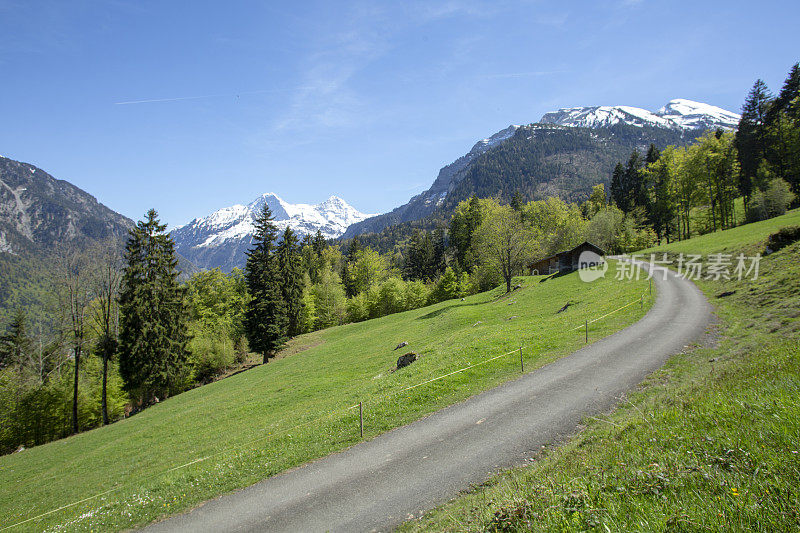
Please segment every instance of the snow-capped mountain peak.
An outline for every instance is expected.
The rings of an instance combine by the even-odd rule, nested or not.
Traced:
[[[685,99],[674,99],[660,109],[654,112],[640,108],[629,106],[599,106],[564,108],[545,114],[539,122],[572,127],[586,127],[590,128],[607,127],[617,124],[626,124],[639,127],[648,126],[685,130],[714,129],[718,128],[733,129],[737,127],[740,115],[715,106]]]
[[[292,204],[285,201],[276,194],[269,192],[261,195],[247,205],[238,204],[220,209],[207,216],[195,219],[185,225],[172,230],[172,235],[178,252],[202,267],[219,264],[219,255],[226,257],[224,267],[241,266],[244,262],[244,251],[250,246],[256,218],[265,203],[269,206],[276,225],[282,231],[288,226],[300,235],[315,234],[319,230],[325,238],[334,238],[343,234],[349,225],[375,215],[361,213],[339,197],[333,195],[320,204]],[[203,259],[210,256],[215,257],[214,261]]]
[[[727,130],[736,128],[740,119],[740,115],[715,106],[686,99],[673,99],[655,113],[656,114],[686,129],[714,129],[719,126]]]

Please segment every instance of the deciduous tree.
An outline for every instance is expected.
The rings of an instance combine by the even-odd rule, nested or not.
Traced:
[[[535,241],[533,232],[522,220],[521,216],[509,206],[502,206],[492,202],[474,236],[477,255],[480,260],[498,272],[503,278],[506,284],[507,293],[511,291],[511,282],[514,275],[520,273],[534,252]]]

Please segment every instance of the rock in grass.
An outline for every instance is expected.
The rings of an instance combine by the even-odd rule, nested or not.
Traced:
[[[404,341],[399,344],[398,344],[394,350],[396,350],[404,347],[408,345],[409,343],[405,341]]]
[[[414,352],[410,352],[403,355],[398,358],[397,363],[396,369],[398,370],[409,365],[414,362],[418,359],[418,355]]]

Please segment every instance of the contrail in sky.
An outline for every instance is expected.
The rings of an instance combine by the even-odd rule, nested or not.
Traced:
[[[520,72],[512,73],[508,73],[488,75],[487,78],[514,78],[527,77],[544,76],[553,74],[557,74],[567,72],[567,70],[561,69],[560,70],[544,71]]]
[[[200,99],[223,97],[230,97],[235,96],[265,93],[274,92],[280,92],[277,90],[260,90],[256,91],[252,91],[236,93],[191,96],[167,98],[150,99],[127,101],[119,102],[115,102],[114,105],[124,105],[150,103],[169,102]]]

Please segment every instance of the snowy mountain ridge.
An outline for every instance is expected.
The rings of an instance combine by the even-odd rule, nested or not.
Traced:
[[[642,142],[629,148],[641,149],[641,144],[646,148],[655,135],[644,126],[665,130],[659,136],[674,139],[670,142],[679,144],[695,138],[705,130],[734,129],[738,126],[740,115],[715,106],[686,99],[674,99],[655,112],[631,106],[598,106],[565,108],[545,114],[539,122],[524,126],[512,125],[474,144],[469,152],[442,168],[429,189],[413,197],[406,203],[385,214],[351,225],[344,234],[345,239],[364,233],[378,232],[391,225],[424,219],[435,211],[446,207],[450,195],[468,174],[474,162],[487,151],[499,148],[522,129],[530,142],[538,142],[549,137],[558,136],[566,137],[574,134],[569,128],[585,128],[602,129],[617,125],[641,127]],[[542,190],[542,195],[555,195],[555,190]],[[598,152],[608,152],[607,148],[597,147]],[[580,171],[585,175],[585,168]]]
[[[631,106],[597,106],[564,108],[544,114],[540,122],[572,127],[585,127],[592,128],[607,127],[621,123],[639,127],[648,126],[684,130],[713,130],[719,128],[730,130],[737,128],[740,115],[715,106],[686,99],[674,99],[655,112]]]
[[[349,225],[375,215],[361,213],[339,197],[332,196],[320,204],[290,204],[274,193],[265,193],[246,205],[238,204],[220,209],[207,216],[194,219],[187,224],[174,229],[171,233],[178,252],[190,258],[196,265],[204,268],[218,266],[228,269],[234,266],[242,266],[244,262],[244,251],[250,247],[256,217],[265,203],[270,207],[276,225],[281,232],[288,226],[301,236],[321,232],[325,238],[335,238],[343,234]],[[219,262],[219,257],[226,258]]]

